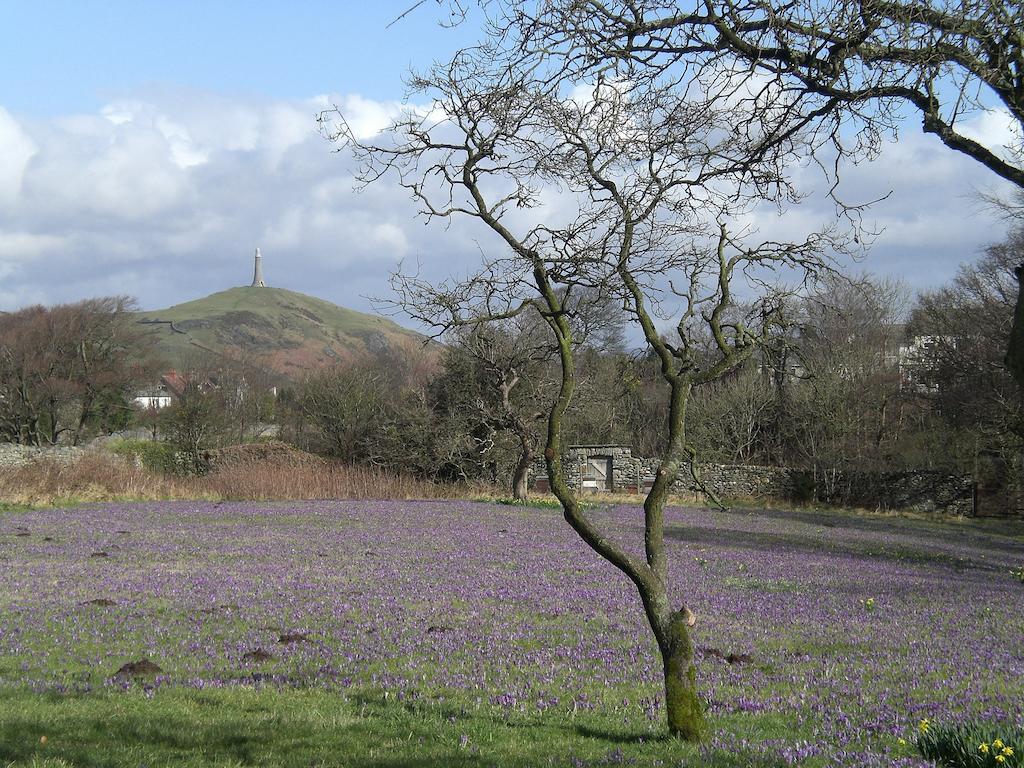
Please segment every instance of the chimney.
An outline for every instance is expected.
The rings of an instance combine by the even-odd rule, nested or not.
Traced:
[[[262,257],[259,248],[256,248],[255,253],[254,278],[251,287],[266,287],[263,279],[262,266]]]

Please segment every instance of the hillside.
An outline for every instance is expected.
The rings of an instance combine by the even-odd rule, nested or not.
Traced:
[[[287,377],[294,377],[317,368],[367,355],[380,355],[388,350],[422,343],[423,337],[387,319],[340,307],[327,301],[281,288],[237,287],[164,309],[139,313],[140,322],[152,330],[157,353],[171,364],[178,366],[202,353],[228,354],[259,363]]]

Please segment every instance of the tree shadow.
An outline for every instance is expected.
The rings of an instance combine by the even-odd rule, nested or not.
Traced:
[[[269,766],[284,768],[337,765],[355,768],[498,768],[567,763],[567,755],[582,755],[579,765],[605,765],[603,753],[644,758],[647,744],[657,752],[667,748],[668,734],[630,732],[602,722],[586,723],[544,715],[509,721],[496,712],[469,712],[440,703],[414,707],[367,693],[338,699],[337,720],[324,727],[324,700],[314,695],[311,714],[286,691],[241,694],[233,689],[198,691],[168,689],[147,700],[130,692],[55,695],[0,691],[0,765],[31,766],[44,757],[82,768],[115,768],[144,765],[178,765],[193,768],[208,765]],[[468,734],[468,742],[460,745],[460,734]]]
[[[1011,539],[979,533],[962,532],[955,530],[913,530],[913,521],[839,515],[823,516],[808,512],[756,509],[748,512],[757,518],[796,522],[822,528],[878,535],[877,539],[854,541],[824,532],[814,533],[750,530],[734,525],[723,525],[727,519],[720,519],[715,528],[669,521],[665,528],[666,538],[682,542],[734,547],[761,552],[787,552],[826,555],[842,555],[896,562],[938,565],[960,573],[970,570],[997,572],[1005,569],[1005,564],[992,561],[1000,556],[1010,563],[1020,556],[1021,545]],[[948,541],[938,537],[956,535],[958,545],[984,550],[975,555],[967,551],[959,555],[947,551]],[[920,537],[912,542],[893,540],[895,536],[903,537],[916,534]],[[741,513],[734,510],[722,515],[734,516]]]
[[[894,515],[846,513],[831,511],[754,508],[737,508],[732,512],[741,514],[745,512],[765,518],[787,520],[825,527],[870,532],[899,534],[924,533],[930,537],[953,533],[974,540],[990,542],[994,545],[1009,548],[1019,547],[1024,539],[1024,524],[1011,520],[984,520],[972,518],[970,524],[959,526],[953,520],[933,519],[918,519]]]
[[[423,751],[411,756],[409,750],[378,750],[384,753],[374,756],[369,748],[396,736],[388,721],[361,720],[335,726],[329,733],[303,734],[302,723],[282,723],[264,718],[249,720],[238,710],[212,718],[192,710],[167,713],[147,711],[148,706],[132,707],[130,713],[119,707],[117,717],[110,717],[109,697],[94,708],[59,714],[52,720],[38,717],[38,704],[31,704],[24,713],[0,715],[0,765],[33,765],[41,759],[63,760],[77,768],[116,768],[143,765],[198,765],[278,766],[343,765],[355,768],[481,768],[495,761],[436,743],[426,745]],[[280,762],[267,760],[269,755],[281,756]]]
[[[576,724],[571,728],[574,733],[580,736],[614,744],[625,745],[637,745],[658,742],[668,742],[672,740],[667,732],[655,734],[625,733],[612,730],[599,728],[583,724]]]

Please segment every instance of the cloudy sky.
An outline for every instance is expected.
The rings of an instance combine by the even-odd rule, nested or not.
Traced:
[[[470,39],[472,28],[441,29],[433,2],[388,28],[410,1],[281,3],[124,1],[62,2],[0,0],[0,310],[109,294],[134,294],[145,308],[159,308],[250,281],[253,248],[261,246],[267,283],[308,293],[360,310],[387,291],[387,276],[401,259],[415,259],[437,270],[464,270],[477,260],[489,234],[468,224],[425,228],[404,193],[386,184],[361,193],[354,192],[349,161],[318,135],[315,118],[320,110],[338,104],[360,133],[371,136],[401,104],[405,71],[442,57]],[[1001,189],[991,174],[951,153],[911,124],[876,163],[850,170],[847,188],[866,197],[891,196],[872,208],[867,220],[885,230],[858,269],[899,277],[916,289],[938,286],[1005,232],[1005,226],[976,203],[977,192]],[[997,115],[976,118],[973,129],[981,137],[999,137],[1006,129]],[[826,203],[814,200],[792,223],[828,210]]]

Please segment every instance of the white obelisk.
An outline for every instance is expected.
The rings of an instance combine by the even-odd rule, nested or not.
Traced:
[[[263,279],[262,264],[262,256],[258,246],[255,250],[254,278],[251,287],[266,287]]]

